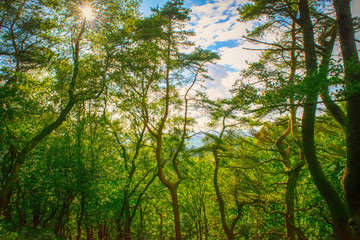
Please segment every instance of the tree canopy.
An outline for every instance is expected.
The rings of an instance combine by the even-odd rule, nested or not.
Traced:
[[[206,95],[202,86],[213,78],[206,70],[221,57],[217,52],[202,48],[190,40],[195,33],[188,30],[191,10],[185,7],[183,0],[169,0],[164,5],[151,9],[151,14],[144,16],[139,12],[140,0],[64,1],[17,0],[0,2],[0,239],[73,239],[102,240],[109,239],[287,239],[291,240],[320,239],[359,240],[360,235],[360,62],[355,35],[359,28],[359,19],[352,17],[350,0],[317,1],[301,0],[252,0],[238,8],[240,22],[262,19],[241,39],[253,43],[260,55],[259,61],[250,63],[239,75],[231,90],[231,97],[214,99]],[[195,117],[199,113],[208,121],[201,132],[196,127],[204,123]]]

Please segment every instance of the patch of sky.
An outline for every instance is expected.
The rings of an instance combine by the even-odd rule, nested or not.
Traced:
[[[222,19],[221,18],[218,22],[217,20],[217,23],[222,23],[226,22],[230,20],[231,15],[228,15],[226,18]],[[226,13],[226,12],[225,11],[225,13]]]
[[[204,138],[204,134],[197,134],[193,136],[189,139],[191,140],[188,140],[188,144],[189,148],[194,149],[194,148],[198,148],[204,145],[203,138]]]
[[[191,0],[189,1],[185,1],[185,6],[193,5],[200,6],[205,4],[207,2],[203,0]]]
[[[157,6],[160,7],[164,5],[167,1],[168,0],[143,0],[140,6],[140,12],[144,14],[145,15],[150,15],[151,13],[151,8],[156,8]]]
[[[241,41],[239,40],[229,40],[225,41],[220,41],[216,42],[208,47],[207,49],[210,50],[216,50],[220,48],[225,47],[231,48],[238,47],[241,43]]]
[[[260,19],[256,21],[253,21],[252,24],[252,29],[256,29],[255,28],[260,26],[264,24],[266,21],[265,19]]]
[[[207,136],[203,133],[199,132],[196,132],[188,141],[188,147],[191,149],[193,149],[201,147],[205,145],[204,138]],[[236,134],[240,137],[249,138],[253,138],[254,136],[254,132],[256,132],[260,131],[260,127],[253,127],[252,129],[236,130],[234,130]],[[215,135],[217,135],[216,133]]]
[[[224,66],[226,71],[229,72],[237,72],[239,71],[235,68],[230,66],[231,65],[225,64]]]
[[[143,0],[140,6],[140,12],[146,15],[150,15],[151,13],[151,8],[156,8],[157,6],[161,8],[168,0]],[[184,7],[189,8],[191,8],[192,5],[196,5],[199,6],[204,4],[206,2],[203,0],[185,0],[184,3]]]

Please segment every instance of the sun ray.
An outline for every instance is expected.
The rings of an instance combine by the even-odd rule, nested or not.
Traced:
[[[93,20],[95,17],[95,15],[93,9],[90,7],[92,6],[86,5],[84,6],[83,6],[79,9],[81,9],[81,12],[84,18],[89,21]]]

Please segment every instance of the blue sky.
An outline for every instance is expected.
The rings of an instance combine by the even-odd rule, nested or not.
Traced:
[[[230,96],[229,91],[235,81],[239,76],[239,72],[247,66],[245,61],[256,61],[258,58],[258,53],[243,49],[244,46],[242,37],[246,32],[246,28],[252,28],[252,23],[241,23],[236,19],[240,18],[236,9],[247,2],[246,0],[185,0],[184,5],[192,10],[191,15],[191,20],[187,28],[195,31],[196,36],[190,39],[194,42],[196,46],[215,51],[221,54],[221,60],[215,65],[208,66],[209,74],[214,80],[205,84],[206,88],[206,93],[213,99]],[[145,15],[150,13],[150,7],[162,6],[167,0],[144,0],[141,6],[141,10]]]
[[[142,4],[141,5],[141,11],[144,13],[149,13],[150,7],[156,7],[158,4],[160,7],[168,0],[143,0]],[[206,3],[206,0],[189,0],[184,2],[185,7],[189,8],[194,5],[202,5]]]
[[[218,61],[216,65],[212,65],[208,66],[209,74],[215,81],[206,83],[206,92],[210,98],[215,99],[219,97],[230,97],[229,91],[235,81],[239,77],[239,72],[247,66],[246,62],[258,61],[258,52],[244,49],[245,48],[252,48],[253,46],[243,40],[242,36],[246,34],[246,29],[252,29],[254,22],[248,22],[245,23],[237,21],[239,17],[237,8],[248,2],[248,0],[184,0],[184,5],[192,10],[191,15],[191,20],[187,28],[195,31],[196,36],[191,39],[196,45],[209,50],[217,51],[221,56],[221,60]],[[150,13],[150,7],[162,6],[167,0],[143,0],[141,7],[141,11],[146,15]],[[352,11],[354,16],[360,16],[360,0],[352,1]],[[357,37],[360,38],[360,33]]]

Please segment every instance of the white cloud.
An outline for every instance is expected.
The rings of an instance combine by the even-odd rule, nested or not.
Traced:
[[[360,16],[360,1],[352,1],[351,6],[352,10],[352,14],[355,18],[355,16]]]
[[[204,48],[217,49],[221,56],[221,60],[217,61],[217,65],[209,65],[209,74],[214,80],[205,84],[206,92],[211,99],[216,99],[222,97],[230,97],[229,91],[238,77],[241,70],[247,67],[246,61],[254,61],[258,59],[258,53],[243,49],[241,45],[243,41],[242,36],[246,34],[246,29],[250,29],[254,26],[252,22],[238,22],[239,16],[237,8],[248,2],[247,0],[215,0],[200,6],[192,6],[191,20],[189,28],[195,31],[196,36],[189,39]],[[231,45],[227,44],[231,41]]]
[[[222,78],[222,85],[226,87],[226,89],[230,90],[231,89],[232,89],[235,82],[239,77],[239,72],[228,72],[228,76],[224,78]]]
[[[219,41],[239,40],[245,33],[246,27],[251,27],[252,23],[241,23],[236,20],[239,19],[239,15],[236,9],[248,1],[245,0],[219,0],[200,6],[193,6],[191,15],[192,19],[189,28],[195,30],[196,36],[192,39],[196,44],[206,48],[210,46]]]
[[[226,71],[224,66],[215,64],[209,64],[207,67],[208,71],[208,75],[212,77],[213,81],[207,80],[205,83],[205,92],[211,100],[216,100],[217,98],[221,98],[229,95],[228,89],[226,85],[224,83],[224,79],[226,79],[229,77],[229,73]]]
[[[248,44],[230,48],[231,47],[223,47],[219,49],[219,53],[221,54],[221,59],[218,64],[226,65],[238,71],[239,71],[247,67],[246,61],[247,62],[253,62],[258,60],[259,58],[259,52],[246,49],[244,48],[254,48],[254,45],[252,45]]]
[[[263,48],[265,45],[255,45],[243,40],[242,36],[246,34],[246,29],[252,29],[254,22],[238,22],[239,16],[237,8],[248,2],[247,0],[214,0],[205,4],[200,6],[192,6],[191,21],[189,28],[195,31],[196,36],[190,39],[203,48],[217,49],[221,56],[221,60],[217,61],[217,65],[209,65],[209,75],[215,80],[212,82],[206,82],[206,92],[211,99],[216,99],[220,97],[226,97],[230,96],[229,91],[238,77],[239,79],[239,72],[247,67],[246,62],[253,62],[259,60],[259,52],[243,49],[246,48]],[[352,12],[353,16],[360,16],[360,1],[352,1]],[[265,41],[271,42],[276,40],[278,36],[274,34],[266,37]],[[225,43],[231,41],[231,46]],[[359,37],[360,33],[356,35]]]

